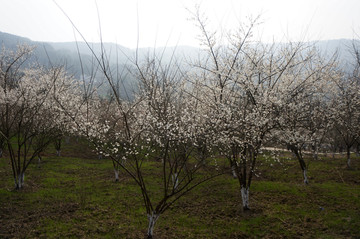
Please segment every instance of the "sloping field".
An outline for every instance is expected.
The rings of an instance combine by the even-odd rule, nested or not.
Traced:
[[[360,160],[354,156],[352,169],[347,169],[345,159],[340,156],[334,159],[323,156],[319,161],[311,160],[309,166],[310,185],[303,185],[301,171],[297,161],[290,158],[284,153],[278,162],[269,157],[259,159],[257,173],[250,190],[250,204],[252,211],[242,212],[240,193],[238,181],[229,174],[225,174],[200,186],[181,199],[159,219],[155,227],[155,238],[360,238]],[[87,144],[72,142],[63,149],[62,157],[56,157],[51,148],[44,156],[41,163],[33,163],[27,171],[24,190],[14,192],[10,165],[6,156],[0,159],[0,238],[145,238],[147,225],[146,211],[142,203],[141,193],[137,186],[125,173],[121,171],[119,183],[114,181],[112,161],[105,159],[99,159],[87,148]],[[156,177],[160,175],[159,162],[148,162],[144,165],[150,189],[156,197]]]

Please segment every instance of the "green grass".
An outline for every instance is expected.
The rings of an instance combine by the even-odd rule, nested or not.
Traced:
[[[346,160],[342,158],[311,161],[309,169],[310,185],[303,185],[301,171],[297,161],[283,157],[280,162],[260,157],[257,170],[259,177],[254,177],[250,192],[250,212],[242,212],[240,194],[238,182],[229,175],[223,175],[198,187],[181,199],[160,217],[154,231],[156,238],[356,238],[360,237],[360,164],[358,159],[353,159],[354,169],[349,171],[345,166]],[[147,217],[139,189],[130,177],[120,172],[120,182],[115,183],[112,162],[106,159],[99,160],[87,147],[86,142],[80,141],[68,145],[64,144],[63,157],[56,157],[51,147],[44,155],[40,165],[32,163],[26,172],[25,187],[22,191],[14,191],[10,165],[7,158],[0,158],[0,238],[144,238],[147,226]],[[158,180],[153,176],[159,173],[159,162],[145,162],[143,166],[145,171],[146,179],[151,183],[148,188],[156,193]]]

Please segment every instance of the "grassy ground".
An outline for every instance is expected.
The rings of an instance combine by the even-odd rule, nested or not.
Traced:
[[[250,203],[252,210],[248,212],[242,212],[238,181],[227,175],[221,176],[200,186],[179,201],[159,219],[154,231],[156,238],[360,238],[360,163],[358,159],[353,160],[354,168],[350,170],[343,167],[346,163],[344,158],[325,158],[310,162],[309,171],[310,185],[303,185],[301,172],[297,161],[284,157],[278,162],[272,159],[260,159],[258,173],[251,186]],[[146,213],[141,200],[141,193],[130,178],[122,173],[120,181],[115,184],[111,160],[99,159],[92,154],[84,143],[73,142],[65,144],[62,157],[56,157],[52,149],[45,155],[40,165],[34,163],[27,170],[24,190],[14,192],[10,166],[6,157],[0,159],[0,238],[144,238],[147,226]],[[156,172],[156,166],[148,164],[148,168]]]

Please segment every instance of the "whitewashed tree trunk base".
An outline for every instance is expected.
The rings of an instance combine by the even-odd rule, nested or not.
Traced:
[[[149,225],[148,224],[147,238],[149,239],[153,238],[153,232],[156,222],[160,215],[157,214],[153,212],[150,216],[148,213],[147,217],[148,215]]]
[[[174,190],[176,190],[178,186],[179,182],[178,178],[178,174],[177,173],[173,173],[175,174],[172,174],[172,180],[174,188]]]
[[[231,167],[232,173],[232,175],[235,180],[237,177],[235,166],[233,166]]]
[[[18,176],[17,181],[16,179],[15,185],[16,189],[22,189],[24,185],[25,176],[24,173],[20,173]]]
[[[118,182],[119,180],[119,171],[115,169],[114,168],[115,178],[115,182]]]
[[[309,183],[307,175],[307,169],[305,169],[303,170],[304,184],[308,185],[306,184],[310,184]]]
[[[241,193],[243,208],[244,212],[246,210],[250,210],[249,205],[249,188],[241,187]]]
[[[40,168],[41,162],[41,157],[39,155],[38,160],[38,168]]]

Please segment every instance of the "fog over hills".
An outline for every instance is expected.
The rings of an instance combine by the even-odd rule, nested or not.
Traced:
[[[81,67],[79,61],[80,56],[85,69],[86,68],[90,69],[95,62],[92,52],[93,51],[98,57],[103,49],[106,55],[110,65],[120,65],[131,64],[135,59],[136,53],[137,53],[140,61],[144,59],[149,55],[155,54],[162,57],[163,62],[168,62],[173,56],[175,51],[175,58],[179,60],[185,60],[197,58],[200,52],[199,48],[188,46],[164,47],[131,49],[115,43],[93,43],[77,42],[41,42],[33,41],[27,38],[6,33],[0,31],[0,44],[7,49],[15,50],[17,45],[24,44],[35,46],[34,58],[41,64],[48,65],[50,60],[52,65],[65,64],[70,72],[78,76],[81,71]],[[90,51],[89,45],[92,49]]]
[[[27,38],[6,33],[0,31],[0,44],[7,49],[15,50],[17,45],[22,44],[26,44],[35,46],[33,57],[27,63],[37,62],[43,65],[65,65],[67,71],[79,79],[85,79],[90,77],[98,67],[92,51],[99,57],[103,50],[105,53],[112,73],[114,77],[121,75],[122,84],[120,91],[124,91],[125,89],[134,88],[134,76],[125,69],[133,67],[132,62],[134,62],[137,53],[140,62],[148,56],[156,55],[161,58],[163,63],[167,63],[173,59],[190,62],[192,60],[200,59],[204,53],[200,48],[189,46],[163,47],[147,48],[132,49],[113,43],[93,43],[77,42],[41,42],[33,41]],[[352,54],[352,45],[354,44],[360,47],[360,40],[339,39],[337,40],[331,40],[312,42],[324,55],[330,58],[334,53],[338,54],[340,64],[344,67],[349,67],[355,58]],[[103,80],[100,73],[95,76],[99,85]],[[102,92],[107,91],[106,86]]]
[[[89,47],[85,42],[41,42],[33,41],[27,38],[2,32],[0,32],[0,44],[7,49],[16,49],[17,44],[25,44],[32,45],[36,47],[34,55],[36,56],[37,61],[43,64],[48,64],[49,58],[53,64],[66,63],[69,68],[78,69],[79,56],[81,56],[83,63],[94,62],[93,56],[89,46],[90,46],[95,54],[99,55],[104,48],[110,64],[127,64],[134,60],[137,51],[140,60],[147,56],[155,53],[158,56],[162,55],[164,63],[165,62],[169,61],[174,54],[178,60],[195,59],[201,54],[201,49],[195,47],[189,46],[164,47],[148,48],[131,49],[115,43],[88,43]],[[326,56],[330,57],[337,51],[339,55],[340,62],[348,61],[351,62],[353,56],[351,50],[353,43],[360,45],[360,40],[342,39],[335,40],[325,40],[311,43],[315,44]]]

